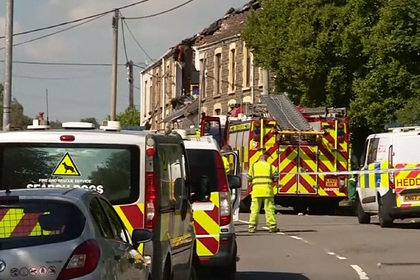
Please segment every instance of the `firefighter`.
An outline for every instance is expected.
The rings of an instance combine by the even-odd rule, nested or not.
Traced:
[[[225,170],[226,174],[230,174],[231,172],[229,160],[227,156],[224,156],[222,157]],[[230,145],[226,145],[222,147],[221,152],[222,153],[228,152],[232,152],[233,150],[231,146]]]
[[[262,203],[264,203],[266,222],[270,233],[274,233],[279,232],[277,225],[275,211],[274,194],[272,184],[278,177],[276,168],[267,162],[267,155],[263,153],[257,162],[252,165],[248,172],[248,179],[251,184],[252,189],[251,198],[251,210],[248,233],[255,233],[257,229],[258,223],[259,213]]]

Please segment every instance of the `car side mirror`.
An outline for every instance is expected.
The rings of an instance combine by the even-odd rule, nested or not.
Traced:
[[[227,175],[228,183],[230,189],[236,189],[241,188],[241,178],[239,176],[231,175]]]
[[[141,243],[146,243],[152,240],[153,236],[153,232],[145,229],[134,229],[132,233],[132,240],[135,245],[137,245]]]

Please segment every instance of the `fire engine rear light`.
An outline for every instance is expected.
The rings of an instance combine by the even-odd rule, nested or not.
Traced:
[[[214,154],[216,166],[217,177],[219,185],[219,206],[220,222],[220,226],[225,226],[231,223],[231,219],[232,213],[231,206],[230,197],[227,179],[223,164],[221,157],[219,153],[215,151]]]
[[[147,229],[153,229],[155,224],[156,202],[156,192],[155,177],[153,172],[147,172],[146,174],[145,191],[146,189],[145,198],[145,218],[146,216],[145,227]]]
[[[60,137],[60,141],[65,142],[71,142],[75,141],[75,136],[73,135],[61,135]]]
[[[65,280],[72,279],[84,276],[93,272],[96,268],[99,262],[100,258],[100,249],[99,245],[96,240],[91,239],[84,242],[77,247],[69,258],[63,269],[57,279],[60,280]]]

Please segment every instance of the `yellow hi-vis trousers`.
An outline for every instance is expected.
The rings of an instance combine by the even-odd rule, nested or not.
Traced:
[[[259,212],[261,208],[262,203],[264,203],[265,216],[267,227],[269,227],[269,229],[276,229],[277,227],[276,217],[275,212],[275,208],[274,197],[252,197],[251,203],[251,207],[250,209],[251,211],[249,223],[249,228],[250,230],[257,229],[259,216]]]

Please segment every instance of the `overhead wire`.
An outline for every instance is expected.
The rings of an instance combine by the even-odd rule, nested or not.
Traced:
[[[71,66],[92,67],[101,67],[112,66],[112,64],[110,63],[79,63],[59,62],[50,62],[32,61],[28,61],[14,60],[13,63],[20,64],[34,65],[55,66]],[[143,62],[139,62],[139,63],[133,65],[139,68],[143,69],[146,67],[138,65],[142,63]],[[118,64],[118,66],[127,66],[124,64]],[[4,62],[4,60],[0,60],[0,62]]]
[[[145,19],[162,15],[178,9],[194,1],[195,0],[189,0],[185,2],[172,8],[156,13],[144,16],[132,17],[127,17],[124,19],[131,20],[136,20]]]
[[[126,60],[127,64],[129,61],[129,60],[127,52],[126,42],[124,29],[124,25],[122,23],[121,25],[122,37],[123,43],[123,47]]]
[[[91,22],[100,18],[104,17],[106,15],[101,15],[83,22],[54,32],[38,37],[25,41],[19,43],[13,44],[14,47],[18,46],[32,42],[42,39],[58,34],[75,28],[80,26]],[[2,50],[6,47],[0,47],[0,50]]]
[[[13,34],[13,36],[18,36],[32,33],[46,30],[71,24],[97,17],[99,16],[108,14],[113,12],[116,10],[120,10],[135,6],[150,1],[148,0],[142,0],[130,4],[119,7],[114,9],[99,13],[88,16],[81,18],[56,24],[44,27],[34,29],[21,32]],[[5,36],[0,36],[0,40],[1,39],[5,38]]]
[[[123,24],[122,25],[122,29],[124,25],[128,28],[127,29],[134,40],[139,47],[152,62],[154,62],[154,60],[142,46],[136,38],[130,28],[126,22],[123,17],[121,19]]]

